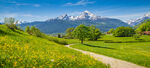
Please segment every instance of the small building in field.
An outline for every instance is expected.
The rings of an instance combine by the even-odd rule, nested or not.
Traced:
[[[143,34],[146,35],[150,35],[150,31],[144,31]]]

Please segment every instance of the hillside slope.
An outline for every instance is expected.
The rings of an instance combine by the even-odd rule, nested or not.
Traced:
[[[40,68],[38,67],[45,68],[49,68],[47,67],[54,68],[70,68],[68,67],[75,68],[88,68],[86,67],[95,68],[99,67],[102,68],[106,68],[106,65],[102,64],[102,63],[97,61],[90,57],[82,54],[82,53],[74,51],[75,50],[68,49],[68,48],[53,42],[49,41],[45,39],[40,38],[32,36],[29,35],[23,32],[18,30],[13,30],[15,31],[10,30],[10,29],[3,25],[0,25],[0,68],[7,68],[14,67],[18,68],[23,67],[21,68],[33,67]]]

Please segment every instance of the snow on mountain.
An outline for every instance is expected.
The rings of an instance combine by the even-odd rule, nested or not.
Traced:
[[[112,28],[116,28],[122,26],[129,26],[128,24],[124,22],[119,19],[111,18],[106,18],[94,15],[94,14],[88,11],[86,11],[82,12],[79,16],[70,16],[66,14],[58,17],[49,19],[45,21],[37,21],[26,23],[21,24],[20,26],[23,27],[30,26],[34,26],[38,27],[41,31],[48,34],[55,33],[64,33],[66,29],[71,27],[75,27],[81,24],[87,25],[87,26],[91,25],[95,25],[98,28],[102,30],[100,31],[106,32],[110,29]]]
[[[79,16],[69,16],[66,14],[58,17],[55,19],[66,20],[97,20],[97,19],[101,17],[99,16],[97,16],[92,13],[88,11],[86,11],[82,12]]]
[[[70,16],[69,16],[66,14],[58,17],[57,18],[57,19],[66,20],[70,20]]]
[[[148,19],[150,19],[150,13],[145,14],[144,16],[134,20],[131,20],[127,23],[130,25],[134,26],[139,24],[145,20]]]
[[[83,11],[85,12],[82,12],[80,16],[79,15],[77,19],[82,20],[82,19],[85,20],[95,20],[99,18],[99,17],[88,11]]]

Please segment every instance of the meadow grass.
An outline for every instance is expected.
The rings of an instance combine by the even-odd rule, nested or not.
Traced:
[[[4,25],[0,25],[0,68],[109,68],[106,65],[96,60],[89,56],[85,55],[81,53],[70,49],[66,47],[49,40],[29,35],[28,34],[18,30],[13,31],[9,29],[5,26]]]
[[[150,68],[150,42],[139,42],[133,43],[135,42],[129,43],[105,43],[105,40],[122,41],[120,42],[129,41],[138,41],[131,37],[114,37],[110,35],[106,35],[102,37],[100,37],[102,38],[97,41],[85,41],[85,43],[83,44],[78,43],[78,42],[73,44],[76,44],[71,46],[71,47],[84,50],[87,51],[95,52],[96,53],[101,54],[112,57],[127,61],[140,65],[145,66],[149,68]],[[150,40],[150,36],[141,36],[141,39],[146,40]]]

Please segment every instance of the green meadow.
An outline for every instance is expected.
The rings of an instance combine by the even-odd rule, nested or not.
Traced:
[[[70,49],[60,44],[57,44],[56,41],[51,41],[47,39],[37,37],[33,36],[30,35],[22,31],[18,30],[12,30],[8,28],[8,27],[4,25],[0,25],[0,68],[108,68],[108,66],[107,66],[101,62],[98,61],[89,56],[85,55],[81,53]]]
[[[108,68],[111,66],[109,65],[103,64],[103,63],[97,60],[90,56],[74,50],[65,46],[66,45],[71,45],[71,47],[78,49],[95,53],[107,56],[126,61],[139,65],[150,68],[150,36],[148,35],[144,35],[143,31],[144,32],[148,33],[150,28],[150,27],[146,25],[150,23],[150,21],[146,22],[146,24],[142,25],[138,28],[136,30],[131,27],[119,27],[115,29],[111,29],[111,30],[106,33],[108,34],[101,33],[100,29],[96,28],[97,27],[93,25],[89,26],[86,26],[82,24],[78,26],[75,28],[68,28],[65,35],[57,34],[55,35],[57,36],[47,35],[43,33],[37,28],[35,26],[31,26],[31,27],[27,26],[25,30],[22,30],[18,25],[14,24],[15,20],[14,18],[6,18],[5,24],[1,24],[0,27],[0,68]]]
[[[87,51],[93,52],[95,53],[104,55],[112,57],[123,60],[127,61],[143,66],[150,68],[150,44],[149,39],[150,41],[150,36],[144,35],[140,37],[140,40],[135,40],[135,38],[131,37],[115,37],[111,35],[103,35],[105,36],[101,36],[101,38],[96,41],[85,41],[84,44],[81,44],[78,42],[75,43],[75,41],[76,41],[78,40],[73,40],[74,42],[69,42],[75,45],[72,45],[71,47]]]

